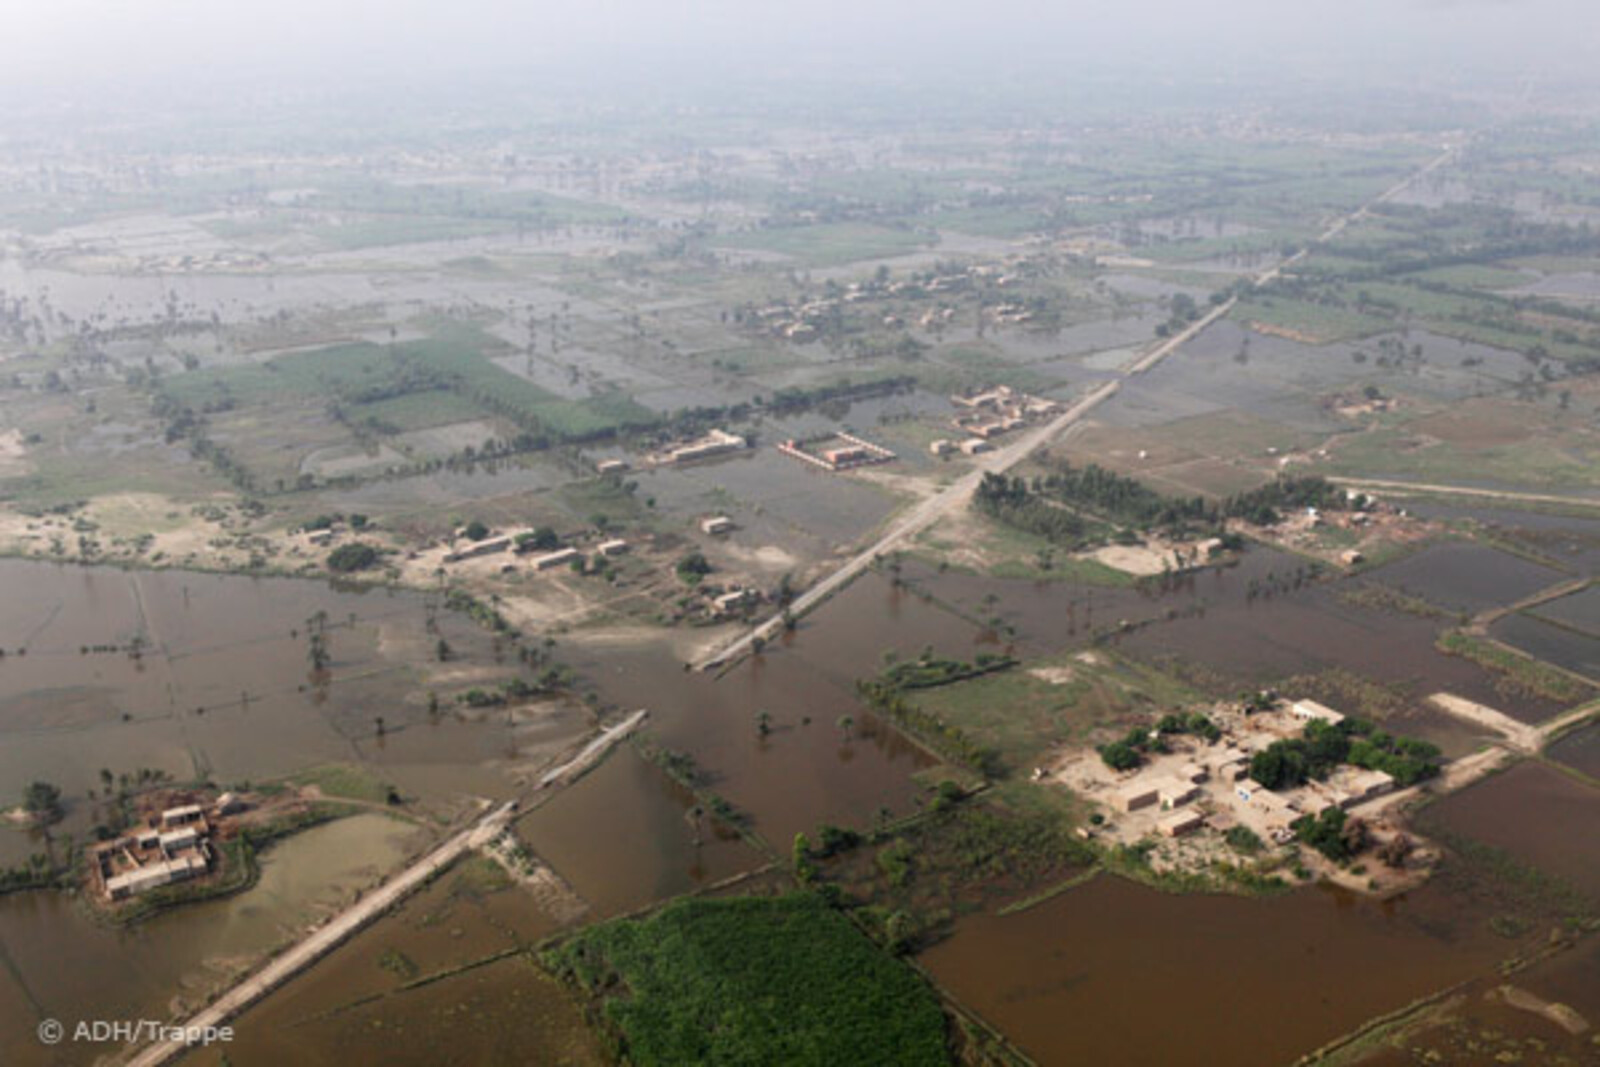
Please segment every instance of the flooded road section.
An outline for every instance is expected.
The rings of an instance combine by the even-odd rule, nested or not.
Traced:
[[[920,957],[940,983],[997,1026],[1040,1063],[1147,1065],[1222,1063],[1243,1067],[1277,1067],[1397,1006],[1471,976],[1505,950],[1438,895],[1427,890],[1384,906],[1316,888],[1270,899],[1170,895],[1105,876],[1021,914],[1007,917],[986,915],[960,920],[955,934]]]
[[[274,992],[236,1021],[237,1039],[228,1051],[235,1064],[284,1063],[338,1067],[354,1062],[430,1065],[437,1064],[523,1063],[583,1065],[604,1063],[585,1026],[580,1011],[563,990],[518,952],[558,929],[556,922],[487,860],[469,858],[288,985]]]

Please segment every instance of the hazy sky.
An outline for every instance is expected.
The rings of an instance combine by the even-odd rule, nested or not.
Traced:
[[[600,72],[677,62],[713,70],[720,65],[758,68],[824,59],[928,72],[943,64],[1041,67],[1054,63],[1167,63],[1224,69],[1255,57],[1296,62],[1367,54],[1382,64],[1413,63],[1445,68],[1494,60],[1498,66],[1541,71],[1600,55],[1600,0],[987,0],[977,3],[942,0],[253,0],[0,0],[1,80],[39,84],[128,79],[203,80],[241,72],[299,77],[415,77],[555,64]]]

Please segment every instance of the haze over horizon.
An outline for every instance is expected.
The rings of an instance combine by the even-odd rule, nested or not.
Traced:
[[[407,84],[518,72],[625,81],[817,72],[920,77],[1159,72],[1161,76],[1248,77],[1267,73],[1312,76],[1353,73],[1382,79],[1521,74],[1560,78],[1586,74],[1600,35],[1600,9],[1577,0],[1434,0],[1279,3],[1239,0],[1204,6],[1169,0],[1073,0],[1065,5],[1009,0],[983,5],[820,2],[800,5],[709,0],[617,0],[587,5],[520,4],[491,0],[314,3],[310,0],[160,0],[134,5],[108,0],[66,0],[52,4],[12,4],[0,17],[0,32],[12,47],[0,84],[45,88],[89,99],[105,83],[158,84],[170,91],[231,83]]]

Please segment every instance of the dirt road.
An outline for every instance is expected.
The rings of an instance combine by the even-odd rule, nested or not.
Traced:
[[[1410,492],[1425,494],[1468,496],[1485,499],[1600,508],[1600,498],[1507,491],[1386,479],[1347,477],[1329,477],[1329,481],[1345,487],[1364,490]]]

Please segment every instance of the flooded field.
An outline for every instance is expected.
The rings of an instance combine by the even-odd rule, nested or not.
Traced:
[[[1550,758],[1600,780],[1600,723],[1592,723],[1587,726],[1566,735],[1547,748],[1546,755]]]
[[[528,893],[481,859],[460,864],[295,981],[246,1012],[237,1023],[238,1037],[229,1052],[236,1062],[344,1063],[378,1041],[383,1062],[425,1064],[506,1062],[601,1064],[576,1006],[524,956],[506,954],[531,945],[556,930],[556,921],[540,911]]]
[[[1600,836],[1591,831],[1600,819],[1600,789],[1582,783],[1547,766],[1526,762],[1429,806],[1424,825],[1436,824],[1450,831],[1469,836],[1561,878],[1595,898],[1600,898]]]
[[[1432,692],[1447,691],[1493,706],[1525,721],[1539,721],[1557,709],[1546,701],[1499,692],[1492,676],[1470,661],[1445,655],[1434,646],[1444,622],[1348,603],[1340,595],[1350,580],[1314,581],[1305,579],[1305,562],[1278,551],[1252,548],[1237,565],[1212,568],[1152,590],[1090,586],[1079,583],[992,579],[907,567],[908,579],[966,616],[999,619],[1015,629],[1013,643],[1027,654],[1048,655],[1099,640],[1122,652],[1174,665],[1220,695],[1233,695],[1242,686],[1273,684],[1294,676],[1337,670],[1366,677],[1394,688],[1401,699],[1415,704]],[[1445,719],[1434,722],[1434,733],[1466,745],[1476,734]]]
[[[0,1059],[7,1064],[88,1063],[96,1057],[92,1045],[64,1046],[49,1056],[32,1035],[38,1019],[167,1018],[176,1004],[198,1005],[209,988],[299,933],[312,920],[330,912],[397,865],[419,842],[416,829],[380,814],[359,814],[305,831],[260,853],[261,875],[257,885],[234,896],[162,914],[133,928],[116,928],[98,924],[79,901],[54,892],[17,893],[0,898]]]
[[[1583,591],[1541,604],[1529,610],[1529,614],[1600,637],[1600,587],[1593,586]]]
[[[735,834],[715,827],[709,817],[693,817],[694,798],[629,746],[622,746],[585,778],[515,824],[517,836],[567,881],[598,917],[618,913],[704,886],[760,865],[764,860]]]
[[[1212,896],[1173,896],[1104,876],[1017,916],[960,919],[954,936],[924,953],[920,959],[956,996],[1000,1027],[1040,1063],[1175,1064],[1202,1060],[1251,1067],[1283,1064],[1388,1009],[1471,975],[1505,950],[1474,927],[1469,914],[1428,889],[1383,906],[1316,888],[1262,901]]]
[[[1475,613],[1491,607],[1510,604],[1567,579],[1563,573],[1495,549],[1467,542],[1447,542],[1428,547],[1399,561],[1369,572],[1373,579],[1442,607],[1461,612]]]
[[[1551,623],[1530,614],[1514,613],[1497,620],[1490,629],[1492,636],[1539,659],[1595,680],[1600,680],[1600,637],[1562,625]]]

